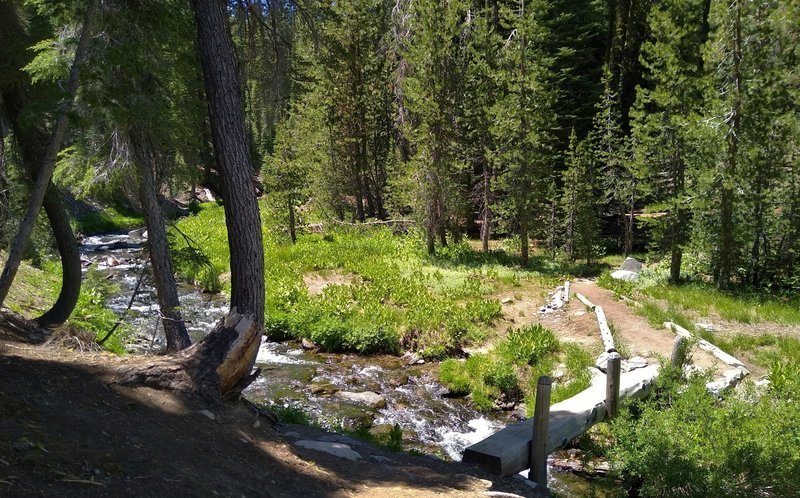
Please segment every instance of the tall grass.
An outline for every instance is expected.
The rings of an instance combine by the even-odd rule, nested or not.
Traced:
[[[498,291],[530,279],[531,272],[515,267],[513,258],[477,253],[466,244],[453,244],[432,258],[427,256],[419,239],[414,236],[396,236],[389,229],[337,227],[322,234],[300,234],[295,245],[278,232],[270,211],[262,206],[262,214],[265,220],[266,324],[268,334],[274,338],[308,338],[327,351],[355,351],[363,353],[396,353],[403,349],[412,349],[429,358],[440,358],[457,353],[462,347],[485,339],[492,323],[502,315],[500,303],[490,296]],[[197,215],[178,221],[178,228],[203,250],[210,265],[222,272],[229,271],[228,252],[223,209],[216,205],[203,207]],[[349,284],[330,284],[318,295],[310,295],[302,276],[312,273],[323,275],[339,273],[354,277]],[[173,248],[179,250],[187,246],[183,236],[173,236]]]

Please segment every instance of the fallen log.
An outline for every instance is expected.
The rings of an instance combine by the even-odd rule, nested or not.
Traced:
[[[730,366],[743,369],[749,373],[745,365],[741,361],[725,352],[718,347],[703,339],[696,338],[699,347],[704,350],[710,353],[724,363]],[[690,340],[695,340],[695,336],[686,329],[672,322],[664,322],[665,327],[673,331],[680,336]]]
[[[575,292],[576,296],[582,303],[588,307],[593,311],[595,307],[595,305],[584,296],[580,293]]]
[[[123,372],[116,383],[129,386],[144,386],[158,389],[179,391],[186,394],[198,396],[209,402],[216,402],[235,397],[258,376],[260,370],[251,373],[262,335],[253,316],[240,315],[233,309],[225,316],[203,340],[181,351],[155,359],[150,365],[144,367],[138,366]]]
[[[594,309],[598,321],[605,352],[609,353],[616,351],[612,334],[602,307],[596,305]]]
[[[529,468],[529,458],[533,427],[533,418],[515,424],[509,425],[485,439],[469,447],[464,451],[463,458],[464,463],[475,463],[497,475],[507,476]],[[547,452],[551,453],[566,446],[570,441],[584,432],[590,427],[606,418],[606,383],[603,375],[602,381],[594,384],[586,390],[571,398],[551,406],[550,411]],[[629,399],[634,399],[645,394],[657,376],[659,367],[655,365],[620,375],[619,403]]]
[[[605,352],[611,352],[616,351],[612,334],[606,317],[602,307],[595,305],[580,293],[576,293],[577,298],[585,305],[595,312],[600,330]]]

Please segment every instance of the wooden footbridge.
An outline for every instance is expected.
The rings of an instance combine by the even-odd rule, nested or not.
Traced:
[[[536,412],[533,418],[507,426],[491,436],[467,448],[463,455],[463,462],[477,464],[496,474],[504,476],[514,474],[530,468],[530,479],[546,487],[546,458],[548,454],[562,448],[595,424],[614,416],[620,403],[644,395],[653,384],[659,372],[659,365],[651,365],[620,374],[620,356],[615,350],[612,337],[602,308],[593,304],[582,295],[577,294],[578,299],[596,313],[605,351],[598,360],[598,365],[604,374],[596,377],[591,387],[573,397],[550,406],[549,400],[550,382],[549,378],[541,378],[537,389]],[[694,339],[689,332],[671,323],[665,323],[665,327],[677,333],[670,361],[675,365],[683,365],[687,346]],[[747,372],[742,363],[705,341],[700,341],[700,347],[712,353],[724,363],[733,367],[744,376]],[[569,301],[569,281],[558,299],[565,303]]]

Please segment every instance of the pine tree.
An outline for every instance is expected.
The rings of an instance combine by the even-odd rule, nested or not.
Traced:
[[[418,0],[411,5],[411,39],[404,55],[409,65],[409,72],[404,81],[405,104],[413,117],[413,127],[408,134],[414,144],[415,152],[413,160],[418,191],[417,203],[426,235],[426,246],[429,254],[434,254],[437,235],[441,245],[447,244],[446,231],[452,212],[451,203],[455,198],[451,189],[454,184],[458,168],[455,151],[454,123],[458,101],[458,86],[461,82],[459,45],[453,42],[463,35],[467,6],[459,0]]]
[[[699,152],[692,132],[699,117],[698,112],[702,105],[702,86],[703,78],[702,47],[707,37],[707,0],[669,0],[654,7],[648,18],[651,39],[642,46],[642,62],[647,71],[646,84],[638,90],[632,125],[637,144],[635,152],[637,162],[648,166],[656,200],[649,206],[649,210],[659,214],[649,219],[656,229],[656,245],[670,252],[670,280],[679,282],[684,246],[689,242],[690,220],[689,197],[687,193],[687,183],[695,174],[689,168],[696,162]]]
[[[584,257],[587,264],[591,264],[598,238],[599,220],[597,214],[597,204],[595,200],[589,153],[590,148],[587,140],[579,142],[574,131],[570,134],[570,144],[565,157],[565,164],[567,168],[563,175],[563,192],[560,200],[563,219],[564,249],[571,262]]]
[[[493,109],[495,122],[492,128],[495,144],[495,171],[506,197],[502,206],[508,220],[512,222],[520,239],[520,254],[524,266],[528,263],[531,230],[541,221],[547,203],[546,194],[551,172],[555,162],[553,146],[555,123],[553,108],[555,97],[551,67],[552,61],[541,48],[541,42],[549,36],[547,29],[539,20],[549,7],[546,1],[534,1],[527,4],[522,0],[516,6],[500,8],[501,23],[509,34],[500,56],[500,66],[496,76],[501,92]]]

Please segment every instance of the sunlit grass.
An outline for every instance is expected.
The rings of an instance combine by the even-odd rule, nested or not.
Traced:
[[[475,251],[466,244],[452,244],[431,257],[426,254],[421,238],[415,234],[395,235],[388,229],[377,227],[327,227],[324,234],[300,233],[296,244],[290,244],[269,209],[262,204],[264,227],[267,332],[272,338],[307,337],[324,349],[332,351],[384,352],[395,353],[405,349],[414,350],[429,358],[441,358],[458,352],[463,346],[483,341],[491,334],[493,322],[503,314],[495,295],[539,278],[541,268],[529,270],[519,267],[517,258],[499,252],[486,255]],[[177,228],[205,253],[210,263],[222,273],[229,271],[227,240],[222,206],[206,205],[194,216],[181,220]],[[311,273],[322,276],[334,273],[352,275],[352,283],[327,285],[321,293],[309,294],[302,276]],[[181,234],[172,236],[174,249],[185,247],[187,242]],[[223,278],[224,289],[229,291],[229,283]]]

